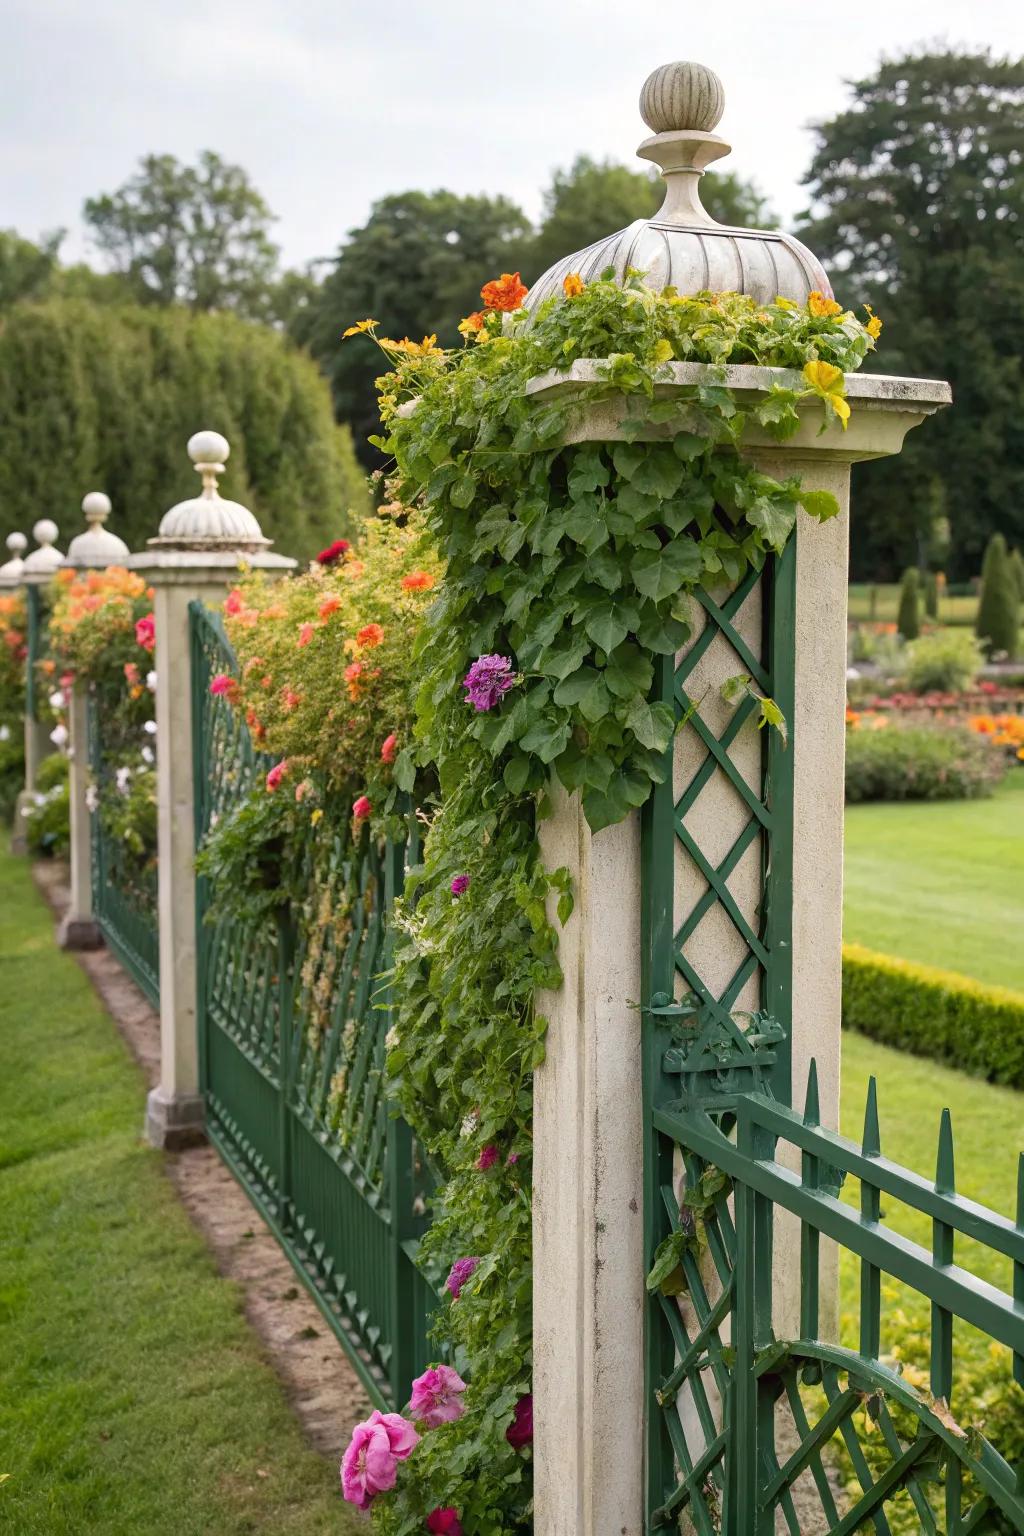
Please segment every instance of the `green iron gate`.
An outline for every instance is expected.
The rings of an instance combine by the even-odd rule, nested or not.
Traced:
[[[954,1318],[976,1327],[1012,1354],[1014,1379],[1024,1386],[1024,1158],[1016,1224],[956,1195],[952,1134],[947,1113],[940,1133],[935,1181],[924,1180],[882,1156],[873,1084],[860,1147],[821,1128],[813,1063],[802,1116],[792,1111],[787,1026],[791,1013],[792,751],[773,733],[762,743],[760,785],[739,770],[729,750],[755,706],[748,697],[718,737],[696,713],[688,716],[704,747],[704,757],[679,795],[670,773],[646,809],[644,821],[644,972],[645,1234],[650,1271],[647,1323],[647,1530],[686,1529],[708,1536],[908,1531],[964,1536],[973,1531],[1024,1531],[1024,1479],[977,1430],[958,1424],[953,1349]],[[709,645],[728,646],[764,693],[775,697],[792,722],[794,543],[763,574],[760,654],[741,634],[737,616],[758,579],[752,575],[721,605],[701,593],[707,623],[680,665],[663,662],[659,687],[680,718],[691,710],[690,679]],[[930,1391],[915,1387],[885,1360],[899,1329],[882,1311],[883,1276],[904,1284],[929,1300],[931,1312]],[[687,817],[712,776],[724,774],[748,816],[723,858],[710,861],[691,832]],[[739,939],[737,965],[724,989],[710,986],[687,956],[686,943],[716,904]],[[822,1339],[833,1332],[834,1245],[857,1256],[860,1274],[860,1322],[856,1350]],[[773,1289],[773,1240],[800,1279],[797,1338],[778,1336]],[[753,923],[738,907],[727,881],[753,844],[760,851],[762,897]],[[969,1238],[1006,1259],[1007,1290],[984,1283],[955,1263]],[[931,1219],[931,1252],[902,1237],[889,1224],[903,1206]],[[700,892],[676,928],[676,885]],[[760,1008],[737,1010],[743,988],[757,990]],[[839,1197],[845,1183],[859,1185],[859,1208]]]
[[[117,793],[116,778],[124,744],[110,739],[109,728],[115,710],[105,710],[103,685],[92,685],[86,701],[88,757],[91,777],[97,793],[97,804],[90,819],[93,913],[107,944],[147,996],[154,1007],[159,1008],[158,881],[155,856],[139,857],[107,827],[103,809]]]
[[[211,896],[205,878],[197,881],[200,1064],[209,1135],[274,1231],[378,1406],[394,1406],[406,1401],[410,1382],[428,1363],[427,1324],[437,1298],[415,1265],[416,1245],[425,1225],[426,1172],[406,1122],[388,1113],[383,1072],[389,1013],[378,977],[387,964],[387,914],[403,883],[406,845],[375,846],[366,829],[354,835],[349,817],[320,823],[329,843],[331,876],[351,899],[345,926],[323,946],[311,938],[312,926],[284,907],[276,928],[206,918]],[[190,606],[197,847],[216,818],[226,814],[270,766],[224,698],[210,693],[213,676],[235,669],[235,659],[218,615],[195,602]]]

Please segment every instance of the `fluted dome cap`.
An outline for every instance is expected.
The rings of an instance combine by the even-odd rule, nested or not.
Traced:
[[[24,565],[23,555],[28,543],[26,536],[17,530],[7,536],[6,545],[11,557],[0,565],[0,588],[10,588],[20,584]]]
[[[239,503],[222,499],[217,488],[218,477],[223,473],[230,450],[228,442],[219,432],[203,431],[193,435],[188,442],[187,451],[202,479],[202,490],[199,496],[179,503],[164,515],[156,538],[149,541],[150,547],[181,550],[221,549],[248,553],[266,549],[271,541],[265,538],[254,514]]]
[[[38,584],[48,581],[63,562],[63,553],[55,547],[59,532],[57,524],[50,519],[41,519],[34,524],[32,532],[38,546],[23,560],[22,578],[32,584]]]
[[[86,494],[81,503],[87,526],[85,531],[77,535],[70,542],[64,564],[76,568],[103,568],[120,563],[128,557],[129,551],[126,543],[103,526],[111,511],[111,501],[104,492],[94,491]]]
[[[679,61],[661,66],[647,78],[640,95],[640,113],[653,134],[640,145],[636,154],[658,165],[667,186],[663,205],[651,219],[641,219],[554,264],[531,288],[525,306],[532,309],[554,293],[561,293],[565,276],[575,272],[589,282],[610,266],[620,281],[630,268],[643,272],[652,289],[673,285],[682,296],[707,290],[740,292],[763,304],[781,296],[803,304],[811,291],[833,294],[828,278],[814,255],[795,238],[780,231],[759,231],[717,224],[702,207],[697,186],[706,166],[728,154],[731,147],[713,132],[724,110],[724,92],[717,74],[701,64]]]

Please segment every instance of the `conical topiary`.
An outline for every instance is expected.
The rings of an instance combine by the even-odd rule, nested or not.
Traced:
[[[925,611],[928,617],[933,620],[938,620],[938,586],[935,572],[930,571],[925,574],[924,583],[924,601]]]
[[[988,544],[983,561],[981,594],[975,628],[978,637],[990,658],[1004,655],[1011,658],[1017,655],[1020,611],[1020,598],[1015,569],[1007,552],[1005,538],[1000,534],[994,534]]]
[[[918,570],[912,567],[903,574],[897,620],[897,629],[906,641],[918,638],[920,631],[920,588]]]
[[[1012,550],[1009,558],[1015,576],[1019,600],[1024,604],[1024,558],[1019,548]]]

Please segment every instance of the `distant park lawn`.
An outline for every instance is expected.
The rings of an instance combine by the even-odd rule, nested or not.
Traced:
[[[848,617],[851,622],[864,623],[868,622],[891,623],[896,622],[900,593],[900,584],[851,584],[848,593]],[[943,596],[939,605],[938,621],[944,624],[972,626],[976,618],[978,598],[975,594]],[[873,606],[871,593],[875,593]]]
[[[347,1536],[357,1525],[339,1496],[336,1468],[312,1451],[243,1313],[241,1291],[221,1277],[163,1170],[162,1159],[140,1139],[145,1083],[75,960],[55,950],[50,915],[33,889],[27,864],[1,852],[0,865],[0,1531],[15,1536],[252,1536]]]
[[[991,799],[937,803],[854,805],[846,811],[844,938],[882,953],[954,971],[981,981],[1024,991],[1024,769],[1013,769]]]

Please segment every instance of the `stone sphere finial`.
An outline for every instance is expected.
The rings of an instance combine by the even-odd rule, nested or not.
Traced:
[[[40,584],[50,578],[63,561],[63,555],[55,546],[59,532],[56,522],[44,517],[35,523],[32,532],[37,545],[25,558],[23,568],[25,580],[32,584]]]
[[[11,557],[0,566],[0,589],[10,589],[20,584],[24,563],[22,557],[29,543],[25,535],[17,530],[7,536],[6,545]]]
[[[20,558],[28,547],[28,540],[25,534],[15,530],[7,536],[6,546],[14,559]]]
[[[217,483],[230,452],[228,440],[214,430],[196,432],[188,441],[187,451],[202,479],[201,495],[178,504],[167,512],[161,522],[158,537],[149,541],[150,547],[188,551],[219,549],[236,551],[240,554],[266,549],[270,541],[265,538],[253,513],[243,506],[220,496]]]
[[[230,453],[230,445],[224,436],[214,431],[207,430],[195,433],[188,441],[187,451],[202,479],[204,496],[210,497],[218,495],[217,483],[220,475],[224,473],[226,461]]]
[[[690,130],[712,133],[722,117],[725,103],[723,86],[717,74],[706,66],[688,61],[676,61],[659,67],[649,75],[642,88],[640,96],[640,113],[654,134]]]
[[[33,537],[41,548],[48,548],[54,545],[59,535],[58,525],[50,519],[40,519],[35,524],[32,531]]]
[[[110,499],[105,493],[98,491],[91,491],[84,496],[81,505],[81,509],[90,525],[102,524],[110,514],[112,507]]]

